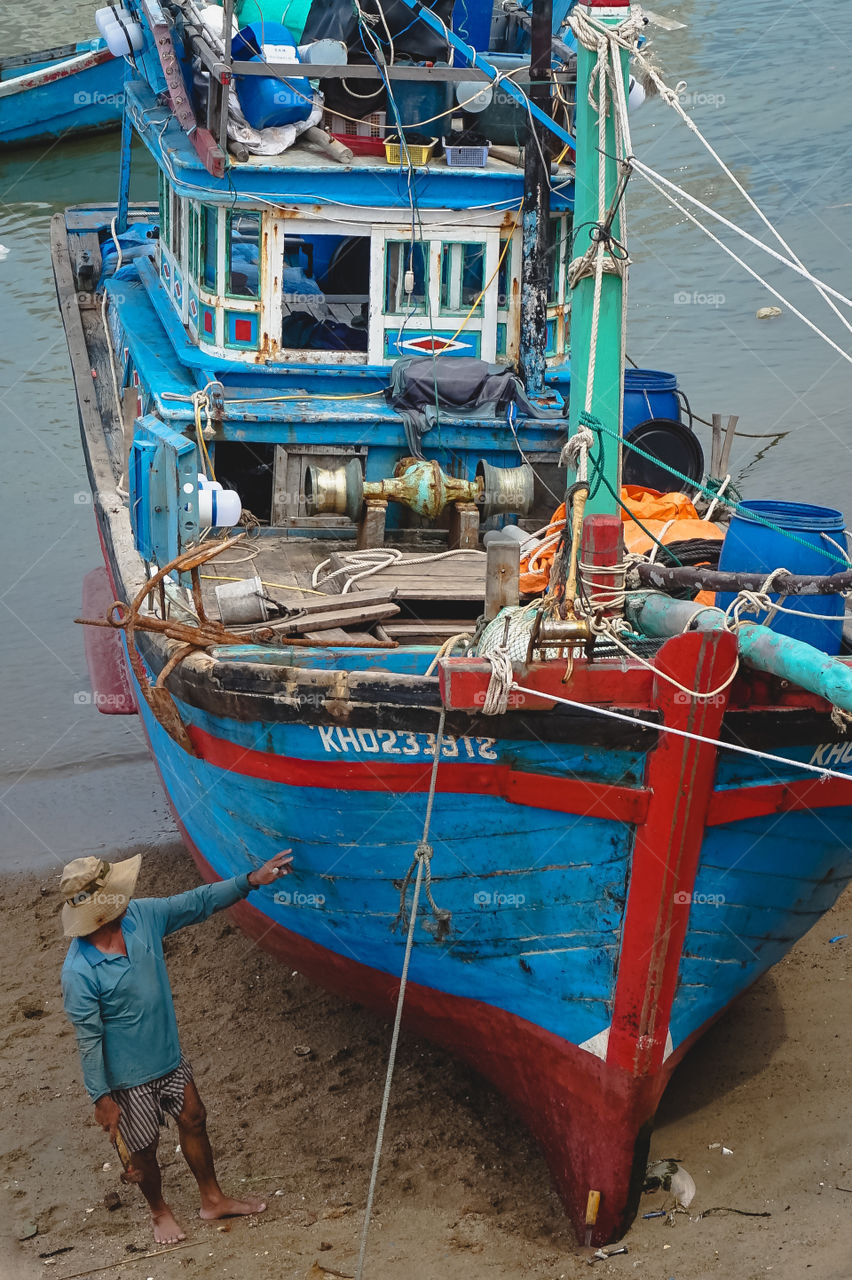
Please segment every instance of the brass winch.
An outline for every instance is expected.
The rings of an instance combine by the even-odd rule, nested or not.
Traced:
[[[474,480],[470,481],[447,475],[436,460],[402,458],[395,468],[393,478],[371,481],[364,481],[359,461],[353,458],[344,466],[330,470],[308,465],[305,474],[305,502],[308,515],[331,514],[344,515],[356,522],[360,517],[364,503],[371,500],[396,501],[428,519],[436,520],[448,505],[458,503],[476,503],[482,518],[502,514],[526,515],[531,510],[533,499],[533,470],[527,463],[515,468],[499,468],[483,460],[478,463]]]

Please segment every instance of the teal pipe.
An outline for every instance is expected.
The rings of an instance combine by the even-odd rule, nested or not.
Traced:
[[[744,622],[734,630],[741,660],[750,667],[785,680],[821,697],[845,711],[852,712],[852,667],[808,644],[774,632],[766,626]],[[655,638],[665,638],[680,634],[686,630],[713,631],[725,629],[725,614],[720,608],[696,606],[694,602],[675,600],[660,592],[631,593],[625,606],[626,618],[640,634]]]

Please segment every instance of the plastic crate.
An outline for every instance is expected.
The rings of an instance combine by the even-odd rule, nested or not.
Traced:
[[[382,137],[367,137],[354,134],[331,133],[334,139],[350,149],[354,155],[379,157],[385,155],[385,145]]]
[[[487,141],[478,145],[463,144],[457,145],[444,139],[444,147],[446,163],[449,167],[481,168],[486,166],[491,144]]]
[[[384,145],[387,163],[398,167],[407,166],[409,159],[413,167],[425,167],[433,155],[438,142],[438,138],[431,138],[425,143],[407,142],[407,156],[402,147],[399,136],[395,135],[385,140]]]
[[[334,112],[326,112],[326,125],[329,131],[342,141],[347,142],[352,138],[368,139],[382,141],[386,130],[386,113],[382,111],[375,111],[357,121],[349,119]]]

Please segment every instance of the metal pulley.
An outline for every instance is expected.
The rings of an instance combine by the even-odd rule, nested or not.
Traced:
[[[518,467],[508,468],[496,467],[484,459],[477,463],[476,476],[482,485],[482,497],[476,500],[481,503],[481,518],[486,519],[495,515],[512,514],[526,516],[532,510],[534,487],[534,471],[527,462]]]

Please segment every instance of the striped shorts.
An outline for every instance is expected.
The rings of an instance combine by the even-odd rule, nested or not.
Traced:
[[[166,1126],[166,1113],[176,1119],[183,1107],[185,1086],[193,1080],[191,1065],[182,1053],[178,1067],[166,1075],[140,1085],[112,1091],[112,1096],[119,1106],[120,1114],[118,1129],[129,1151],[139,1151],[158,1142],[160,1127]]]

